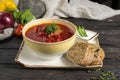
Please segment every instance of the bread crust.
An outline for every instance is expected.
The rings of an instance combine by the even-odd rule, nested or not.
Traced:
[[[103,49],[101,48],[97,48],[100,50],[96,51],[95,52],[92,64],[90,65],[98,65],[102,64],[105,57],[105,54]]]

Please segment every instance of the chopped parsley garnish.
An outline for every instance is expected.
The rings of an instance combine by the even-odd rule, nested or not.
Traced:
[[[59,26],[58,26],[54,23],[47,25],[45,29],[45,31],[47,34],[51,34],[52,33],[58,29],[59,29]]]
[[[90,80],[117,80],[115,75],[110,71],[106,71],[108,72],[104,72],[99,75],[99,77],[91,77]]]

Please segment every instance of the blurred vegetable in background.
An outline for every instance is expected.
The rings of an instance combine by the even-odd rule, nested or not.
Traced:
[[[4,31],[3,30],[7,28],[14,28],[14,34],[17,36],[22,36],[22,29],[24,26],[26,24],[30,21],[36,18],[31,14],[31,13],[29,9],[28,9],[24,11],[20,11],[17,9],[17,5],[15,4],[14,0],[0,0],[0,33],[4,33]],[[16,25],[14,24],[17,23]]]
[[[0,24],[4,25],[6,29],[7,28],[13,27],[15,22],[13,17],[11,13],[4,11],[5,12],[0,12]]]
[[[29,9],[27,10],[23,11],[25,12],[18,11],[14,11],[13,14],[14,17],[17,22],[22,24],[25,25],[26,24],[30,21],[35,18],[31,13]]]
[[[17,7],[14,1],[12,0],[0,0],[0,12],[7,10],[13,10],[13,11],[17,9]]]
[[[0,4],[0,12],[5,10],[5,6],[1,1]]]
[[[30,21],[35,18],[31,13],[29,9],[27,10],[23,11],[25,12],[18,11],[14,11],[13,14],[13,15],[15,19],[18,24],[16,27],[15,34],[15,35],[19,37],[22,36],[22,29],[24,26],[26,24]]]
[[[19,37],[22,36],[22,30],[24,26],[22,24],[18,24],[14,33],[16,37],[17,36]]]

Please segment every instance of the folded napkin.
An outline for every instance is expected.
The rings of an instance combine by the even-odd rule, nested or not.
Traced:
[[[13,28],[6,28],[5,30],[4,28],[2,35],[0,32],[0,40],[3,40],[11,36],[13,31]]]
[[[58,17],[56,18],[63,17],[67,17],[82,18],[93,19],[98,20],[102,20],[113,16],[118,15],[120,14],[120,10],[114,10],[111,8],[105,5],[100,4],[87,0],[70,0],[70,2],[67,1],[69,0],[42,0],[46,5],[46,10],[47,8],[45,15],[42,17]]]

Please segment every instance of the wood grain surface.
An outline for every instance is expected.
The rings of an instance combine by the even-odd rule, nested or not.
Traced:
[[[16,64],[14,60],[18,50],[22,41],[22,38],[18,38],[14,36],[13,36],[10,38],[3,41],[0,41],[0,80],[90,80],[90,77],[95,77],[99,76],[100,73],[104,71],[112,71],[115,75],[117,79],[118,80],[120,80],[120,15],[119,15],[108,19],[100,21],[94,20],[90,20],[77,18],[68,18],[66,19],[72,22],[76,25],[79,26],[77,25],[83,26],[87,29],[99,32],[100,33],[99,38],[100,45],[105,51],[106,56],[104,62],[104,66],[98,71],[94,70],[80,69],[44,69],[46,68],[38,69],[31,69],[25,68],[17,64]]]

